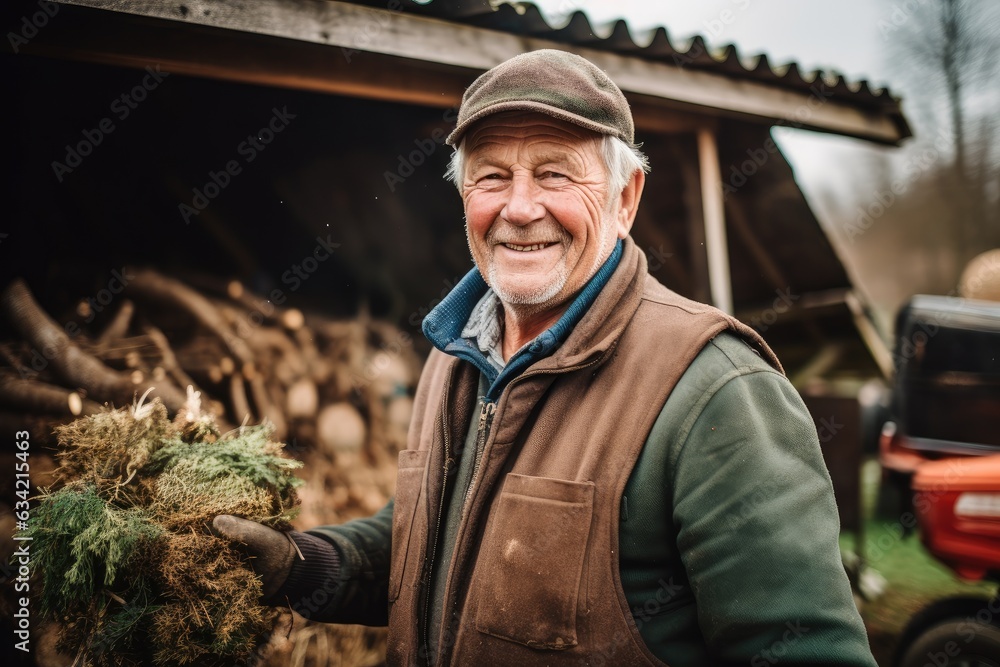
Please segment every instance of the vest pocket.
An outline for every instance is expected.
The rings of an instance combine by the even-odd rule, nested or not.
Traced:
[[[399,452],[397,476],[393,510],[391,556],[389,578],[389,601],[394,602],[399,596],[405,563],[413,526],[415,513],[421,492],[429,451],[405,450]]]
[[[490,520],[475,577],[479,581],[470,592],[477,600],[475,626],[478,631],[535,648],[566,649],[577,645],[576,617],[584,560],[592,519],[594,484],[512,474],[507,475],[494,513]]]

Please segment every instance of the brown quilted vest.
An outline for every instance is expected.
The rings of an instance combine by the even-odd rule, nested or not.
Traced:
[[[620,580],[618,560],[619,510],[622,493],[643,445],[672,388],[704,345],[723,330],[734,330],[780,371],[777,359],[756,332],[715,308],[685,299],[647,275],[645,258],[628,238],[616,272],[565,342],[549,357],[539,360],[505,388],[497,403],[476,478],[467,499],[446,584],[442,636],[430,639],[437,652],[429,658],[426,647],[427,579],[435,553],[433,536],[444,504],[442,490],[448,453],[463,442],[476,400],[478,371],[470,364],[434,350],[428,360],[417,391],[407,450],[400,453],[393,520],[388,665],[504,665],[663,665],[644,646],[628,607]]]

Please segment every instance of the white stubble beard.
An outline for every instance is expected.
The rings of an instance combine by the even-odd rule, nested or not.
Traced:
[[[566,264],[566,255],[564,254],[557,269],[556,277],[544,287],[527,292],[507,290],[503,285],[492,257],[488,268],[487,282],[503,303],[515,306],[539,306],[546,303],[557,295],[565,286],[568,280],[570,272]],[[614,232],[614,224],[609,207],[604,211],[601,223],[602,229],[599,244],[602,251],[597,254],[584,282],[585,285],[596,273],[606,259],[605,248],[609,239]],[[490,248],[496,247],[489,243]],[[567,241],[572,242],[571,236]]]

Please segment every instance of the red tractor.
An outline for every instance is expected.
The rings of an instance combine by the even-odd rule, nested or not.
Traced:
[[[896,376],[892,394],[892,421],[885,424],[880,441],[880,458],[885,482],[897,488],[904,500],[901,524],[918,527],[926,549],[966,580],[1000,582],[1000,303],[953,298],[917,296],[902,309],[897,320]],[[1000,666],[1000,599],[995,590],[992,599],[967,597],[948,598],[934,602],[911,619],[898,644],[894,662],[897,667]]]

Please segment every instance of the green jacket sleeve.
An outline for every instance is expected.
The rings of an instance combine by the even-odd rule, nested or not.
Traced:
[[[386,505],[373,516],[350,521],[340,525],[323,526],[309,530],[308,534],[327,540],[335,546],[340,556],[339,572],[329,581],[329,585],[318,587],[311,601],[310,618],[317,621],[383,626],[388,623],[388,582],[391,546],[393,503],[391,498]]]
[[[721,336],[710,344],[725,355],[725,361],[711,374],[695,378],[703,387],[668,447],[672,474],[672,504],[678,551],[696,602],[698,623],[710,653],[719,662],[740,662],[754,667],[775,664],[818,665],[875,665],[842,563],[838,545],[839,521],[829,474],[823,461],[814,423],[799,395],[785,378],[759,359],[749,347],[733,336]]]

